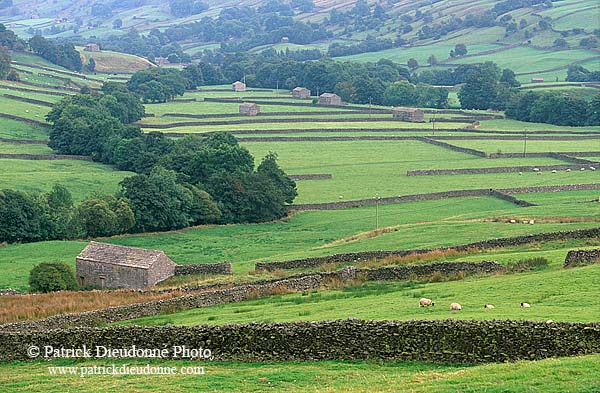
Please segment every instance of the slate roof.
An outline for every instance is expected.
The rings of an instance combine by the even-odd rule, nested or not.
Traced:
[[[77,258],[98,263],[103,263],[124,266],[146,269],[150,268],[160,257],[165,255],[163,251],[146,249],[116,245],[91,241],[78,256]]]

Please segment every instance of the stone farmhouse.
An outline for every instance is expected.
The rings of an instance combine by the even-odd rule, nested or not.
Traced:
[[[259,105],[255,103],[245,102],[239,105],[239,112],[241,115],[250,116],[255,116],[259,114],[260,113],[260,109]]]
[[[322,105],[337,106],[342,105],[342,102],[341,97],[336,94],[332,93],[324,93],[320,95],[318,104]]]
[[[292,96],[295,98],[302,99],[306,99],[310,98],[311,92],[309,89],[302,87],[297,87],[292,90]]]
[[[246,90],[246,84],[240,81],[237,81],[232,84],[232,90],[235,92],[245,92]]]
[[[141,289],[152,286],[174,275],[176,263],[167,257],[165,253],[161,251],[115,245],[91,241],[76,258],[76,276],[81,287],[92,286],[103,288],[126,288]]]
[[[392,111],[393,118],[404,121],[411,122],[425,122],[424,117],[424,112],[418,108],[406,107],[395,107]]]

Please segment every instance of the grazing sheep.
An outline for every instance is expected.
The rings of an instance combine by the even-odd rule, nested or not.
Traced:
[[[523,176],[523,172],[519,172],[520,177],[522,174]]]
[[[594,171],[597,169],[595,167],[591,166],[590,165],[590,170]]]
[[[493,305],[489,304],[485,304],[484,307],[484,309],[494,309],[495,307]]]
[[[521,308],[530,308],[530,304],[529,303],[525,303],[523,301],[520,305]]]
[[[451,303],[450,307],[450,311],[458,311],[462,309],[461,305],[457,303]]]
[[[585,168],[581,168],[581,171],[585,171]]]
[[[547,320],[546,322],[547,324],[551,324],[555,322],[552,320]]]
[[[571,169],[567,168],[569,169],[566,169],[566,172],[571,172]]]
[[[433,300],[426,298],[421,298],[419,302],[419,307],[430,306],[434,306],[434,302],[431,301]]]
[[[536,167],[534,168],[533,169],[534,172],[539,172],[540,170],[540,169]]]
[[[551,174],[552,172],[553,174],[558,172],[556,170],[552,170]]]

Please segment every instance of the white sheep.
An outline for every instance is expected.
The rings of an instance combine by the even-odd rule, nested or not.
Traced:
[[[558,172],[556,170],[552,170],[551,174],[552,172],[554,174]]]
[[[434,302],[431,301],[433,300],[426,298],[421,298],[419,302],[419,307],[430,306],[434,306]]]
[[[538,172],[541,170],[539,168],[535,167],[533,169],[534,172]]]
[[[591,166],[590,165],[590,170],[594,171],[597,169],[595,167]]]
[[[523,308],[529,308],[531,307],[529,303],[521,302],[520,307]]]
[[[546,322],[547,324],[551,324],[555,322],[552,320],[547,320]]]
[[[458,311],[462,309],[461,305],[457,303],[451,303],[450,307],[450,311]]]
[[[485,304],[484,307],[484,309],[494,309],[495,307],[491,304]]]
[[[581,171],[585,171],[585,168],[581,168]]]
[[[565,172],[571,172],[571,169],[569,168],[565,170],[567,171]]]

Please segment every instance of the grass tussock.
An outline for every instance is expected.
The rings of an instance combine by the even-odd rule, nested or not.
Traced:
[[[99,291],[65,291],[42,294],[32,294],[0,297],[0,323],[6,323],[40,319],[64,313],[75,313],[100,309],[115,306],[138,303],[181,296],[183,293],[179,291],[174,291],[170,293],[143,293],[132,291]]]
[[[507,272],[514,273],[529,271],[533,271],[540,270],[544,269],[548,267],[549,262],[546,258],[542,257],[535,257],[521,260],[507,264]]]

